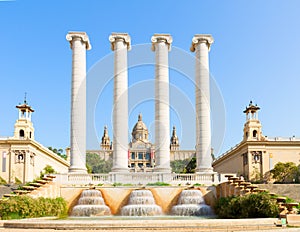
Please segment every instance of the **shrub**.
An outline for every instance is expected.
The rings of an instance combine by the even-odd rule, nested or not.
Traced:
[[[117,182],[113,183],[114,188],[115,187],[120,186],[122,186],[122,183]]]
[[[277,205],[275,200],[273,200],[269,194],[263,193],[256,194],[251,194],[244,196],[237,196],[225,197],[221,198],[216,202],[215,209],[216,214],[221,218],[256,218],[273,217],[277,217],[279,213],[278,205]]]
[[[204,186],[204,185],[199,183],[195,183],[193,186],[197,187]]]
[[[15,178],[15,184],[22,184],[22,181],[16,177]]]
[[[36,199],[26,196],[18,196],[14,197],[10,197],[9,199],[0,202],[0,213],[1,219],[13,219],[28,218],[48,216],[58,216],[60,217],[67,214],[67,206],[66,201],[62,198],[56,198],[54,199],[41,197]]]
[[[4,185],[8,183],[0,176],[0,185]]]
[[[169,183],[161,182],[156,182],[154,183],[148,183],[147,186],[170,186],[170,184]]]

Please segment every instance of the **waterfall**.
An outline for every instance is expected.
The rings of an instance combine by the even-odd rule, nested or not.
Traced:
[[[172,207],[172,213],[173,215],[184,216],[209,216],[213,215],[213,212],[210,206],[206,205],[204,199],[200,190],[183,190],[180,195],[180,196],[176,205]]]
[[[105,203],[101,193],[99,190],[91,189],[87,189],[89,190],[83,190],[77,204],[73,209],[71,215],[72,216],[97,216],[110,215],[111,213],[109,208]]]
[[[130,198],[128,204],[121,209],[121,212],[122,216],[151,216],[160,215],[162,214],[162,210],[160,206],[156,205],[152,192],[149,190],[133,190],[130,195]]]

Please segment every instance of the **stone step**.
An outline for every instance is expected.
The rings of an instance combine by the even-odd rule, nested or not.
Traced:
[[[18,196],[15,194],[3,194],[3,197],[7,197],[5,198],[11,197]]]
[[[38,187],[42,186],[44,184],[38,183],[30,183],[31,186]]]
[[[13,192],[18,195],[21,195],[29,193],[29,191],[25,190],[14,190]]]
[[[23,190],[32,191],[36,189],[36,187],[32,186],[24,186],[21,188],[25,189]]]
[[[44,180],[36,180],[37,183],[45,184],[49,182],[50,181]]]

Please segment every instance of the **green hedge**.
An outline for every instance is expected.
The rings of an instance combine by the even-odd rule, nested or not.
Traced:
[[[161,182],[156,182],[154,183],[148,183],[147,186],[170,186],[170,184],[169,183]]]
[[[12,219],[29,218],[49,216],[55,216],[62,217],[67,215],[67,205],[66,201],[62,198],[57,198],[53,199],[40,197],[35,199],[27,196],[17,196],[15,197],[11,197],[6,200],[2,200],[0,203],[0,215],[1,219]]]
[[[216,203],[215,207],[215,211],[219,218],[260,218],[277,217],[279,213],[278,205],[277,205],[275,200],[271,198],[270,194],[264,193],[259,193],[257,194],[251,194],[243,196],[239,196],[223,197],[219,199]]]

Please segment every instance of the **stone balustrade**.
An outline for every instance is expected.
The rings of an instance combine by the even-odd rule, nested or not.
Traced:
[[[115,183],[130,184],[145,184],[159,182],[164,182],[169,183],[172,185],[183,185],[196,184],[211,185],[215,184],[216,185],[225,181],[227,181],[225,174],[211,173],[182,174],[172,173],[149,172],[137,173],[115,173],[113,172],[108,174],[90,174],[76,173],[56,174],[56,181],[62,184],[81,184],[79,185],[86,184],[105,184],[103,183],[111,184]]]

